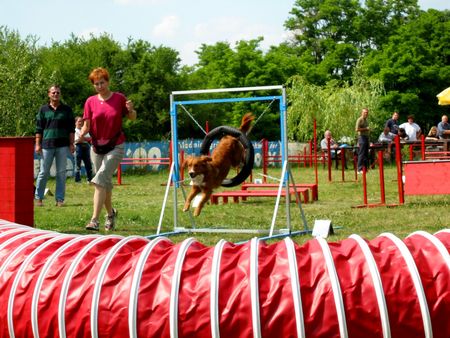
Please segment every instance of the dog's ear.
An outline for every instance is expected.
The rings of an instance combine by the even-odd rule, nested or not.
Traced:
[[[190,161],[192,160],[192,156],[188,156],[190,157],[186,157],[183,161],[181,165],[181,169],[183,169],[187,166],[188,166]]]
[[[212,160],[213,159],[209,156],[203,155],[201,156],[201,160],[207,162],[211,162]]]

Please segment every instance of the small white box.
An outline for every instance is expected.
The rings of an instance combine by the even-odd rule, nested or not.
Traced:
[[[312,234],[313,237],[318,237],[327,238],[329,234],[333,234],[334,233],[332,225],[330,220],[315,220],[313,229]]]

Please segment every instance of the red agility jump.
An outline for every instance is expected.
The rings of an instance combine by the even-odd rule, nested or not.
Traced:
[[[368,242],[356,235],[337,243],[329,243],[320,238],[311,240],[301,247],[288,238],[269,246],[256,238],[240,246],[220,240],[214,247],[207,247],[190,238],[176,245],[164,238],[150,240],[143,237],[98,236],[69,235],[39,230],[0,220],[0,336],[23,337],[300,337],[450,337],[448,315],[450,311],[450,230],[444,230],[433,235],[423,232],[413,233],[403,241],[390,234],[383,234]]]
[[[234,203],[239,203],[239,198],[246,202],[247,198],[256,197],[278,197],[278,190],[266,190],[238,190],[219,192],[213,193],[211,196],[211,203],[217,205],[221,197],[224,204],[228,203],[228,198],[232,198]],[[289,194],[298,201],[302,196],[304,204],[309,202],[309,190],[306,188],[297,188],[295,190],[290,188]],[[286,190],[282,190],[279,195],[286,198]]]

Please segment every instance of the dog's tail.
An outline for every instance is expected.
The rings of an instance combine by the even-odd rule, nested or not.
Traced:
[[[250,129],[252,121],[256,118],[255,117],[252,113],[249,112],[244,115],[242,119],[241,124],[239,129],[244,133],[248,133]]]

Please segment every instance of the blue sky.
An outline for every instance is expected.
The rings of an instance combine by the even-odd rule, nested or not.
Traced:
[[[197,60],[195,52],[202,43],[211,44],[221,41],[228,41],[232,47],[235,41],[252,39],[263,35],[264,41],[260,46],[265,49],[271,45],[276,45],[288,38],[288,33],[284,29],[284,23],[288,17],[295,0],[134,0],[0,0],[0,24],[20,33],[23,38],[29,35],[33,35],[39,38],[39,43],[43,45],[56,41],[62,42],[69,39],[71,35],[87,37],[91,34],[100,34],[104,32],[111,34],[114,40],[125,44],[128,38],[145,40],[156,46],[163,45],[173,48],[179,52],[182,59],[182,64],[194,64]],[[450,8],[449,0],[418,0],[422,9],[435,8],[441,10]]]

